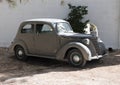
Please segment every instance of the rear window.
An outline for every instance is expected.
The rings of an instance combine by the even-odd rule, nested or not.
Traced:
[[[34,31],[34,25],[32,24],[27,24],[23,26],[21,32],[22,33],[33,33]]]

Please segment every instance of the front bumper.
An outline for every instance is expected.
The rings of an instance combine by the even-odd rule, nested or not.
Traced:
[[[108,55],[109,54],[104,54],[106,55],[101,55],[93,56],[92,58],[92,56],[88,58],[88,61],[99,59],[104,57]]]

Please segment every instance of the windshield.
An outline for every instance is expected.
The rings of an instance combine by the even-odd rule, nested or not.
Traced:
[[[73,32],[73,31],[69,23],[63,22],[59,22],[61,23],[57,23],[57,29],[59,33],[60,33]]]

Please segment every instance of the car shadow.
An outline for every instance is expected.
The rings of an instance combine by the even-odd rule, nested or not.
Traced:
[[[120,52],[116,51],[118,52],[108,53],[108,55],[103,58],[99,60],[94,60],[90,62],[88,62],[85,68],[90,68],[90,69],[98,67],[102,67],[109,66],[120,65]]]
[[[10,57],[2,55],[0,57],[0,74],[4,75],[2,76],[0,76],[0,81],[3,82],[9,79],[13,78],[24,77],[28,76],[32,76],[36,74],[42,74],[52,72],[63,72],[78,71],[87,70],[95,68],[104,67],[109,66],[120,65],[120,57],[119,52],[115,53],[112,53],[102,59],[98,61],[99,60],[94,60],[90,62],[87,62],[86,66],[82,68],[76,68],[69,65],[68,63],[60,61],[49,59],[42,58],[32,57],[30,56],[29,60],[25,62],[19,61],[14,57],[16,56],[10,56]]]

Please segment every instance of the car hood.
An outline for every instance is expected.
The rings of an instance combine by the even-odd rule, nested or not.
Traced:
[[[70,32],[72,33],[59,33],[60,36],[65,37],[78,38],[93,38],[93,36],[89,34],[85,34]]]

